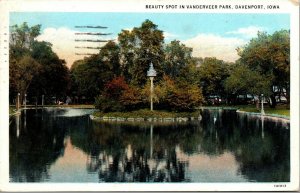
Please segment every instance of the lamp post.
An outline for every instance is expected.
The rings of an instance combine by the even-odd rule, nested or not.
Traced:
[[[261,115],[265,115],[263,104],[264,102],[264,96],[265,95],[261,94]]]
[[[152,61],[150,64],[150,67],[148,71],[147,70],[147,75],[150,79],[151,83],[150,92],[150,110],[153,111],[153,89],[154,91],[153,87],[154,88],[153,84],[153,80],[156,75],[156,72],[153,66]]]

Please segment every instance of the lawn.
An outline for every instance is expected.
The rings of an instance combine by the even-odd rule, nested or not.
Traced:
[[[95,112],[94,115],[98,117],[104,117],[102,116],[110,117],[139,118],[139,117],[148,118],[152,118],[156,117],[165,118],[187,117],[198,117],[199,115],[199,111],[189,112],[176,112],[159,110],[155,110],[151,111],[148,109],[143,109],[139,110],[126,112],[109,112],[105,113],[101,112]],[[273,109],[266,105],[264,109],[265,110],[265,114],[273,115],[277,115],[290,117],[290,111],[288,108],[287,110],[285,105],[278,105]],[[215,108],[233,108],[237,109],[241,111],[250,112],[260,113],[262,111],[255,109],[257,108],[253,105],[243,105],[239,106],[213,106],[214,109]],[[212,108],[212,107],[206,107],[208,108]]]
[[[94,115],[98,117],[104,117],[102,116],[110,117],[114,117],[133,118],[141,118],[139,117],[146,118],[167,118],[186,117],[198,117],[199,115],[199,111],[191,112],[173,112],[169,111],[155,110],[151,111],[148,109],[143,109],[139,110],[126,112],[110,112],[106,113],[100,112],[95,112]]]
[[[264,110],[266,115],[270,114],[269,115],[273,114],[274,115],[281,115],[285,116],[290,117],[290,110],[286,108],[286,105],[277,105],[276,108],[270,108],[269,106],[265,106]],[[261,109],[257,110],[255,106],[246,106],[248,107],[242,106],[244,107],[239,108],[239,110],[249,112],[254,112],[261,113]]]

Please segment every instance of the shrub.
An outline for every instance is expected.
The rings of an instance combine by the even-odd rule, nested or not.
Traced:
[[[141,105],[142,107],[143,100],[142,102],[142,97],[140,89],[134,86],[130,85],[127,89],[123,90],[123,91],[119,99],[120,103],[123,105],[126,110],[133,110],[138,109]]]
[[[129,87],[127,83],[125,81],[124,77],[117,77],[105,84],[104,90],[101,95],[97,96],[95,99],[95,107],[99,109],[100,111],[105,112],[111,112],[120,111],[124,110],[124,108],[120,101],[120,96],[122,95],[123,91],[129,89]]]
[[[120,102],[108,97],[104,95],[100,95],[95,98],[95,107],[101,111],[104,112],[110,112],[123,111],[124,109],[124,108],[120,103]]]
[[[146,84],[143,89],[132,85],[128,85],[125,81],[123,77],[117,77],[105,85],[104,92],[95,99],[95,107],[104,112],[111,112],[128,110],[130,111],[139,109],[148,106],[150,101],[150,84]],[[164,76],[163,80],[159,84],[155,84],[153,101],[155,104],[155,109],[164,109],[176,111],[193,111],[195,107],[198,107],[203,102],[203,98],[201,90],[198,86],[190,84],[185,81],[176,82],[167,76]]]
[[[161,93],[160,91],[161,96],[160,97],[162,105],[166,108],[166,107],[176,111],[191,111],[196,107],[200,106],[203,101],[203,97],[201,91],[201,90],[198,86],[190,84],[186,81],[176,82],[169,78],[170,77],[165,77],[162,83],[161,84]]]
[[[105,84],[104,91],[104,93],[106,96],[115,100],[118,100],[120,97],[123,91],[129,89],[129,87],[124,78],[125,77],[120,76],[115,78],[109,82]]]

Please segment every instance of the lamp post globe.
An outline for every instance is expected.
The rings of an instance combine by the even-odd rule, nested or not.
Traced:
[[[150,110],[153,111],[153,89],[154,91],[153,87],[154,88],[153,84],[153,80],[154,78],[157,74],[153,66],[152,61],[150,64],[149,70],[147,71],[147,75],[150,79],[151,83],[150,92]]]

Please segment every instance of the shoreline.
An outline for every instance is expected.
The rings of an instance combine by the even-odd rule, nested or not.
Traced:
[[[98,121],[113,122],[155,122],[160,123],[169,122],[167,123],[176,122],[181,122],[196,121],[200,121],[202,120],[202,116],[200,114],[199,117],[164,117],[166,118],[158,117],[127,117],[129,118],[121,117],[111,117],[107,116],[99,117],[92,115],[90,115],[90,119],[94,121]]]
[[[155,116],[151,114],[150,116],[130,116],[131,112],[125,112],[128,116],[107,116],[104,114],[111,114],[109,113],[103,113],[104,116],[99,116],[95,115],[97,112],[90,115],[91,120],[106,121],[112,121],[119,122],[123,121],[132,122],[143,122],[141,121],[148,122],[181,122],[194,121],[198,120],[199,121],[203,119],[199,111],[198,117],[194,115],[198,113],[197,111],[193,112],[186,112],[180,113],[165,111],[156,111],[153,113],[168,113],[169,116],[163,115],[165,116]],[[290,117],[284,115],[274,114],[267,114],[263,115],[257,112],[250,112],[242,110],[236,107],[201,107],[196,110],[234,110],[237,112],[235,113],[250,115],[250,116],[261,117],[267,118],[275,121],[277,120],[281,120],[284,122],[290,122]],[[53,108],[63,108],[86,109],[95,109],[94,105],[46,105],[42,106],[40,105],[36,107],[34,105],[30,105],[25,108],[21,108],[13,113],[9,113],[9,117],[11,117],[20,114],[22,110],[27,109],[32,109]],[[116,115],[119,112],[115,112]],[[185,114],[187,115],[180,115]]]
[[[181,116],[175,117],[142,117],[144,116],[136,117],[132,117],[112,116],[106,116],[104,112],[104,116],[96,116],[95,113],[92,115],[90,115],[91,120],[99,121],[112,122],[143,122],[141,121],[148,122],[179,122],[196,121],[200,121],[203,119],[199,111],[199,116],[191,116],[179,117]],[[282,115],[276,114],[266,114],[262,115],[261,113],[244,111],[234,107],[202,107],[197,109],[202,110],[234,110],[238,114],[244,114],[250,116],[254,116],[258,118],[262,118],[269,119],[274,121],[278,121],[279,120],[285,123],[289,123],[290,121],[290,117]],[[108,114],[110,113],[105,113]]]

